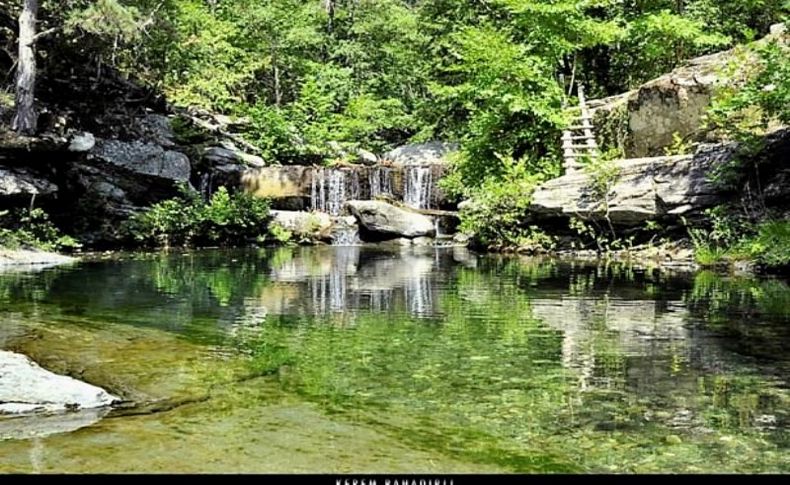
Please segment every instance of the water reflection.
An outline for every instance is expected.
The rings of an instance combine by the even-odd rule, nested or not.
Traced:
[[[243,355],[256,374],[272,376],[283,389],[337,411],[386,410],[386,428],[418,448],[429,448],[522,470],[621,470],[670,471],[787,469],[790,356],[790,289],[785,281],[720,277],[710,273],[670,274],[617,265],[578,265],[553,261],[474,255],[464,249],[361,247],[300,248],[233,252],[217,251],[133,257],[120,261],[95,262],[26,278],[0,275],[0,343],[15,341],[28,320],[45,320],[52,325],[104,326],[114,324],[155,327],[199,343],[207,343]]]

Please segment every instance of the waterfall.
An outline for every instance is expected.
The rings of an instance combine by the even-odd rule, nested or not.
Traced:
[[[208,172],[201,175],[199,186],[199,192],[201,196],[204,201],[209,201],[212,194],[211,191],[213,179],[213,173]]]
[[[430,208],[430,201],[433,183],[431,167],[415,167],[406,167],[405,173],[404,204],[419,209],[426,209]]]
[[[369,172],[370,198],[373,199],[383,195],[392,196],[393,192],[393,182],[392,169],[385,167],[376,167]]]
[[[360,243],[359,232],[357,226],[349,226],[340,224],[332,231],[332,246],[353,246]]]
[[[339,215],[342,211],[346,198],[346,173],[340,170],[319,168],[313,172],[311,191],[311,202],[313,210],[329,213],[331,215]],[[359,191],[358,176],[355,190]]]

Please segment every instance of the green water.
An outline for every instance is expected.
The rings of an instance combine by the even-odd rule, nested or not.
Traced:
[[[31,274],[0,274],[0,347],[28,354],[46,368],[105,387],[127,400],[126,407],[60,432],[32,432],[25,421],[0,420],[0,472],[642,472],[790,472],[790,287],[782,280],[723,277],[711,273],[681,274],[641,270],[622,265],[587,265],[473,254],[461,249],[343,248],[321,247],[229,252],[223,251],[119,256]]]

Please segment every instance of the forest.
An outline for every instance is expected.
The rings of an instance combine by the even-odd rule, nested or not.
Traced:
[[[242,120],[238,140],[268,165],[324,165],[353,160],[347,154],[362,150],[380,153],[405,144],[441,140],[461,145],[439,185],[450,199],[481,201],[470,210],[461,211],[462,228],[486,248],[552,246],[537,227],[527,222],[529,201],[536,185],[563,174],[560,134],[571,122],[566,108],[576,102],[576,86],[584,85],[588,98],[602,99],[632,90],[695,57],[739,47],[755,51],[746,70],[730,65],[733,86],[716,92],[701,127],[717,138],[755,146],[770,127],[790,121],[788,52],[777,44],[749,48],[773,26],[786,20],[790,6],[786,0],[479,0],[468,2],[448,0],[274,0],[268,1],[172,0],[0,1],[0,26],[3,42],[0,65],[5,67],[4,91],[0,91],[0,116],[19,133],[34,135],[50,128],[19,115],[19,104],[65,105],[74,125],[87,127],[112,112],[117,123],[136,109],[194,110]],[[715,256],[760,231],[759,222],[779,217],[760,209],[726,222],[708,214],[705,231],[718,224],[728,232],[705,251]],[[615,173],[604,161],[627,157],[618,147],[604,147],[603,162],[591,166],[593,178],[604,185]],[[24,9],[36,9],[29,52],[22,53],[17,20]],[[614,229],[588,228],[587,244],[610,247],[619,237]],[[18,68],[33,62],[39,86],[25,99]],[[740,183],[752,176],[748,162],[742,167],[718,167],[719,179]],[[108,107],[107,90],[143,91],[142,100],[132,95]],[[187,140],[193,133],[182,119],[173,121],[175,131]],[[680,153],[690,140],[678,139],[666,152]],[[788,228],[782,222],[775,228],[784,238]],[[91,95],[99,92],[104,101],[91,104]],[[103,79],[121,80],[111,87]]]

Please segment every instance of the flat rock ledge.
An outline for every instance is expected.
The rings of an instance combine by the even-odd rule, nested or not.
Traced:
[[[76,258],[71,257],[55,253],[33,250],[13,250],[0,248],[0,271],[11,269],[23,269],[47,267],[70,263],[76,261]]]
[[[8,417],[36,414],[47,415],[66,412],[108,407],[121,400],[100,388],[77,380],[70,377],[56,374],[42,368],[26,356],[12,352],[0,350],[0,421]]]

